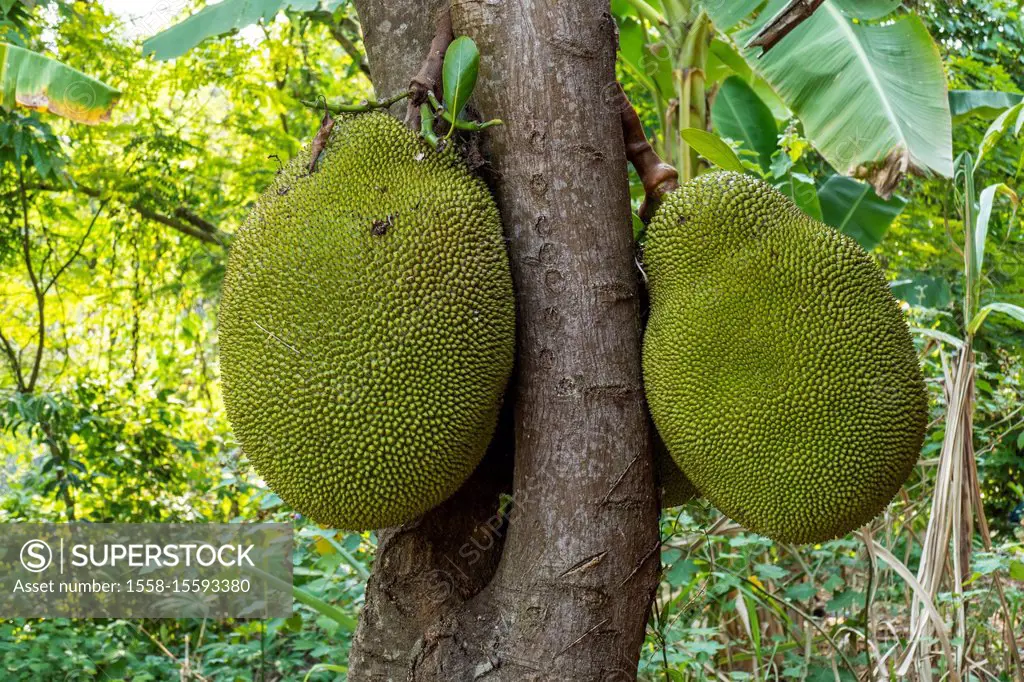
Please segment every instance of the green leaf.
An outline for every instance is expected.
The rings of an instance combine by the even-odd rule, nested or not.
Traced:
[[[358,624],[356,619],[335,606],[324,601],[318,597],[278,577],[254,567],[250,567],[249,571],[255,574],[268,583],[281,590],[291,590],[294,600],[313,609],[326,618],[336,623],[347,632],[354,632]]]
[[[712,120],[715,130],[722,136],[740,142],[744,148],[757,153],[760,166],[766,173],[771,165],[771,157],[777,146],[778,132],[774,116],[769,108],[743,79],[737,76],[732,76],[724,81],[715,99],[712,109]]]
[[[811,598],[817,594],[817,590],[814,585],[808,582],[801,582],[793,585],[785,590],[785,596],[789,599],[800,601],[805,601]]]
[[[964,119],[971,115],[977,115],[985,117],[993,117],[1021,102],[1024,95],[997,91],[969,90],[950,90],[949,95],[950,110],[955,122]]]
[[[843,14],[849,17],[865,20],[875,20],[883,18],[891,14],[902,5],[902,0],[835,0],[835,4]]]
[[[995,148],[1002,138],[1009,130],[1016,120],[1018,126],[1017,130],[1019,134],[1020,119],[1024,116],[1024,102],[1020,102],[1005,111],[995,119],[986,132],[979,147],[977,158],[974,165],[974,170],[978,169],[988,152]]]
[[[870,250],[879,244],[894,220],[903,210],[906,204],[906,200],[898,196],[888,200],[881,199],[873,190],[870,185],[834,174],[821,188],[818,194],[821,205],[824,222],[855,239],[865,250]]]
[[[755,572],[762,581],[777,580],[784,578],[787,574],[786,570],[779,566],[773,564],[761,563],[755,565]]]
[[[680,134],[684,141],[714,165],[724,170],[745,173],[746,171],[733,149],[715,134],[696,128],[688,128],[681,130]]]
[[[837,611],[841,611],[848,608],[854,604],[859,602],[863,603],[863,593],[853,590],[844,590],[836,595],[826,603],[826,609],[833,612]]]
[[[620,56],[632,67],[636,70],[642,72],[642,63],[647,37],[640,23],[630,18],[620,20],[619,26],[619,39],[618,48]]]
[[[1011,561],[1009,565],[1009,575],[1014,580],[1024,582],[1024,562],[1018,561]],[[1022,434],[1022,440],[1024,440],[1024,434]]]
[[[997,183],[984,188],[979,197],[979,206],[975,224],[974,255],[974,277],[981,275],[991,214],[995,198],[999,194],[1007,196],[1015,209],[1019,202],[1017,194],[1004,183]]]
[[[802,120],[806,135],[828,162],[841,173],[851,175],[863,165],[872,171],[879,188],[888,192],[892,169],[901,169],[904,159],[911,168],[949,176],[953,173],[951,121],[945,77],[939,52],[921,19],[907,13],[886,24],[854,24],[832,0],[826,0],[818,10],[764,56],[759,49],[743,49],[747,62],[764,77],[789,108]],[[786,0],[771,0],[750,29],[739,31],[736,39],[744,45],[772,15],[782,8]],[[728,3],[707,3],[713,20],[726,11],[720,6]]]
[[[120,97],[120,92],[104,83],[62,63],[31,51],[4,43],[0,43],[0,108],[10,110],[19,105],[32,109],[50,112],[76,122],[92,125],[108,121],[112,110]]]
[[[800,172],[792,171],[781,181],[776,183],[775,187],[781,192],[792,199],[797,206],[806,214],[816,220],[824,222],[818,191],[811,176]],[[784,153],[782,157],[789,158]]]
[[[670,570],[666,573],[665,578],[669,584],[676,586],[688,585],[699,571],[699,568],[693,560],[688,559],[686,560],[680,560],[675,562]]]
[[[143,56],[153,54],[157,60],[166,60],[181,56],[207,39],[233,33],[259,21],[271,21],[279,11],[290,10],[300,12],[324,11],[332,13],[349,0],[224,0],[216,4],[208,5],[198,12],[143,42]]]
[[[450,113],[453,119],[457,119],[468,101],[476,84],[479,67],[479,51],[474,41],[466,36],[460,36],[449,45],[444,58],[442,74],[443,82],[443,104]]]
[[[763,0],[729,0],[725,2],[721,0],[702,0],[701,4],[712,18],[714,23],[720,30],[727,31],[751,14]]]
[[[303,680],[303,682],[308,682],[315,673],[322,671],[340,673],[347,673],[347,666],[323,663],[318,663],[310,668]]]
[[[718,80],[723,80],[730,75],[738,76],[748,83],[753,80],[754,76],[751,68],[736,50],[731,43],[716,37],[710,44],[708,62],[709,82],[714,82]]]
[[[142,45],[144,56],[152,54],[158,60],[165,60],[179,57],[209,38],[223,35],[234,32],[261,20],[268,21],[272,20],[280,10],[289,8],[296,3],[283,0],[224,0],[220,3],[209,5],[180,22],[144,41]]]
[[[971,321],[968,327],[968,332],[973,335],[978,331],[985,320],[991,312],[998,312],[1009,316],[1023,323],[1024,323],[1024,308],[1012,304],[1000,302],[995,302],[982,307]]]

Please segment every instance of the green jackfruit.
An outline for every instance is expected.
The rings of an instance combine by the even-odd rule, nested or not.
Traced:
[[[670,456],[662,440],[655,433],[655,462],[657,482],[661,489],[661,508],[667,508],[679,506],[689,502],[698,496],[697,492],[693,485]]]
[[[397,525],[414,518],[449,497],[480,462],[490,439],[513,362],[515,305],[510,271],[497,208],[485,185],[465,168],[453,151],[436,153],[389,115],[374,113],[339,118],[314,173],[307,173],[308,153],[288,163],[258,202],[232,246],[224,284],[219,327],[225,405],[236,436],[259,474],[282,499],[320,524],[349,529],[368,529]]]
[[[843,535],[879,515],[906,480],[917,461],[927,422],[927,394],[908,328],[879,268],[853,240],[801,213],[791,201],[760,180],[734,173],[710,173],[697,178],[666,198],[648,228],[644,260],[650,288],[651,314],[644,341],[644,376],[652,417],[671,455],[701,494],[728,516],[752,530],[780,541],[810,544]]]

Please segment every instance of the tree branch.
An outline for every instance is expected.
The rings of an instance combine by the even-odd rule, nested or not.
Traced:
[[[212,234],[216,234],[217,230],[216,226],[196,214],[186,207],[179,207],[174,210],[174,216],[183,220],[204,231]]]
[[[22,164],[19,158],[17,165],[18,172],[20,205],[22,209],[22,240],[23,259],[29,276],[36,301],[38,320],[38,325],[36,350],[29,374],[28,381],[24,383],[24,392],[31,393],[34,389],[40,372],[45,342],[45,295],[41,288],[40,282],[33,268],[30,242],[27,191],[23,173]]]
[[[5,353],[11,366],[12,371],[15,377],[17,388],[19,393],[27,393],[25,385],[20,361],[18,355],[14,349],[12,344],[0,329],[0,341],[3,345]]]
[[[101,201],[100,206],[94,214],[86,231],[79,242],[76,248],[69,258],[64,262],[52,276],[48,284],[44,287],[43,292],[44,295],[51,289],[63,273],[79,256],[95,225],[100,214],[109,202],[109,199]]]
[[[410,96],[407,109],[406,123],[412,127],[418,127],[420,106],[428,101],[428,93],[432,93],[439,99],[443,98],[441,93],[443,60],[448,47],[454,39],[450,7],[444,7],[438,14],[434,33],[427,54],[418,71],[409,84]]]
[[[640,282],[635,268],[621,112],[604,97],[615,80],[616,27],[605,0],[529,0],[511,3],[460,0],[452,6],[454,28],[476,41],[482,56],[475,100],[481,110],[507,122],[486,134],[494,190],[508,242],[517,300],[517,386],[514,392],[516,445],[513,490],[515,506],[497,574],[484,590],[428,634],[409,680],[605,680],[634,680],[650,608],[658,583],[658,511],[651,440],[643,395],[641,364]]]
[[[230,243],[232,236],[228,233],[222,232],[213,224],[199,217],[189,209],[182,207],[175,209],[175,215],[182,219],[163,214],[149,208],[139,199],[124,201],[124,205],[136,212],[143,217],[171,228],[181,233],[207,243],[223,247]],[[93,198],[102,198],[104,194],[100,190],[86,186],[76,184],[70,187],[62,187],[50,185],[34,185],[29,189],[51,192],[77,192]]]
[[[360,32],[360,26],[348,16],[336,21],[333,14],[327,11],[314,11],[306,14],[312,19],[324,25],[335,40],[363,73],[368,77],[370,76],[369,67],[363,53],[345,31],[347,30],[358,36]]]
[[[762,29],[747,43],[746,47],[761,47],[763,56],[807,19],[823,4],[824,0],[791,0],[788,5],[768,21]]]

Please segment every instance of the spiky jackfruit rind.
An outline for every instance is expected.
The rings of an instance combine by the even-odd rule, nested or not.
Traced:
[[[661,508],[667,508],[680,506],[698,498],[698,492],[669,454],[662,441],[656,434],[654,451],[656,470],[656,480],[661,489]]]
[[[736,173],[704,174],[668,197],[648,227],[644,261],[650,285],[651,315],[645,336],[643,361],[648,400],[656,426],[672,456],[703,496],[728,516],[752,530],[779,541],[811,544],[843,535],[878,516],[909,476],[918,458],[927,423],[927,394],[908,327],[880,269],[853,240],[801,213],[790,200],[761,181]]]
[[[225,404],[233,430],[258,473],[284,501],[322,525],[348,529],[370,529],[403,524],[451,496],[481,460],[493,431],[514,355],[514,302],[511,277],[498,211],[486,186],[466,169],[453,151],[436,153],[389,115],[374,113],[339,118],[314,173],[308,173],[309,149],[287,164],[257,203],[232,246],[224,284],[219,326]]]

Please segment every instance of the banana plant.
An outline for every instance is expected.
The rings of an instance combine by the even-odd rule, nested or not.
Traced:
[[[11,110],[19,106],[53,113],[76,122],[92,125],[108,121],[112,110],[120,96],[120,92],[106,84],[60,62],[23,48],[5,43],[0,43],[0,109]]]
[[[269,22],[281,11],[309,12],[325,12],[332,13],[348,2],[346,0],[224,0],[215,4],[210,4],[167,29],[143,41],[143,55],[152,55],[158,60],[166,60],[179,57],[209,38],[230,34],[261,21]]]
[[[1010,125],[1022,117],[1020,104],[1008,109],[992,124],[981,145],[976,160],[970,152],[961,153],[955,164],[954,188],[962,208],[964,231],[962,253],[964,260],[963,330],[960,338],[931,329],[914,331],[953,349],[952,353],[943,352],[947,411],[929,521],[916,580],[922,587],[923,596],[912,603],[910,630],[912,634],[896,672],[902,677],[916,664],[920,670],[927,666],[926,641],[934,629],[924,609],[935,600],[946,581],[951,585],[954,598],[955,667],[966,673],[966,623],[964,595],[965,584],[971,574],[970,563],[974,532],[978,532],[985,550],[990,552],[992,547],[980,489],[974,448],[975,360],[974,342],[992,315],[1003,316],[1024,324],[1024,308],[996,299],[985,303],[984,271],[986,246],[990,233],[990,221],[997,199],[1005,197],[1011,208],[1007,232],[1014,230],[1020,198],[1006,183],[993,183],[978,193],[975,186],[975,173],[985,156],[1012,127],[1018,135],[1024,126]],[[1000,577],[994,574],[993,583],[1004,618],[1009,618],[1009,608]],[[1018,672],[1023,668],[1015,645],[1009,649]],[[1014,642],[1014,633],[1006,630],[1007,643]]]
[[[659,118],[658,152],[679,167],[683,181],[700,170],[693,147],[679,132],[687,128],[709,129],[707,100],[723,96],[743,103],[738,86],[722,82],[734,76],[761,100],[758,116],[767,108],[776,120],[799,119],[810,142],[838,173],[865,179],[886,199],[907,171],[952,175],[951,118],[946,83],[938,50],[918,16],[907,13],[890,16],[902,4],[895,0],[825,0],[812,15],[765,54],[747,45],[776,14],[787,6],[786,0],[770,0],[759,13],[759,0],[618,0],[612,4],[620,25],[620,54],[623,67],[649,95]],[[744,142],[763,140],[767,134],[763,131]]]

